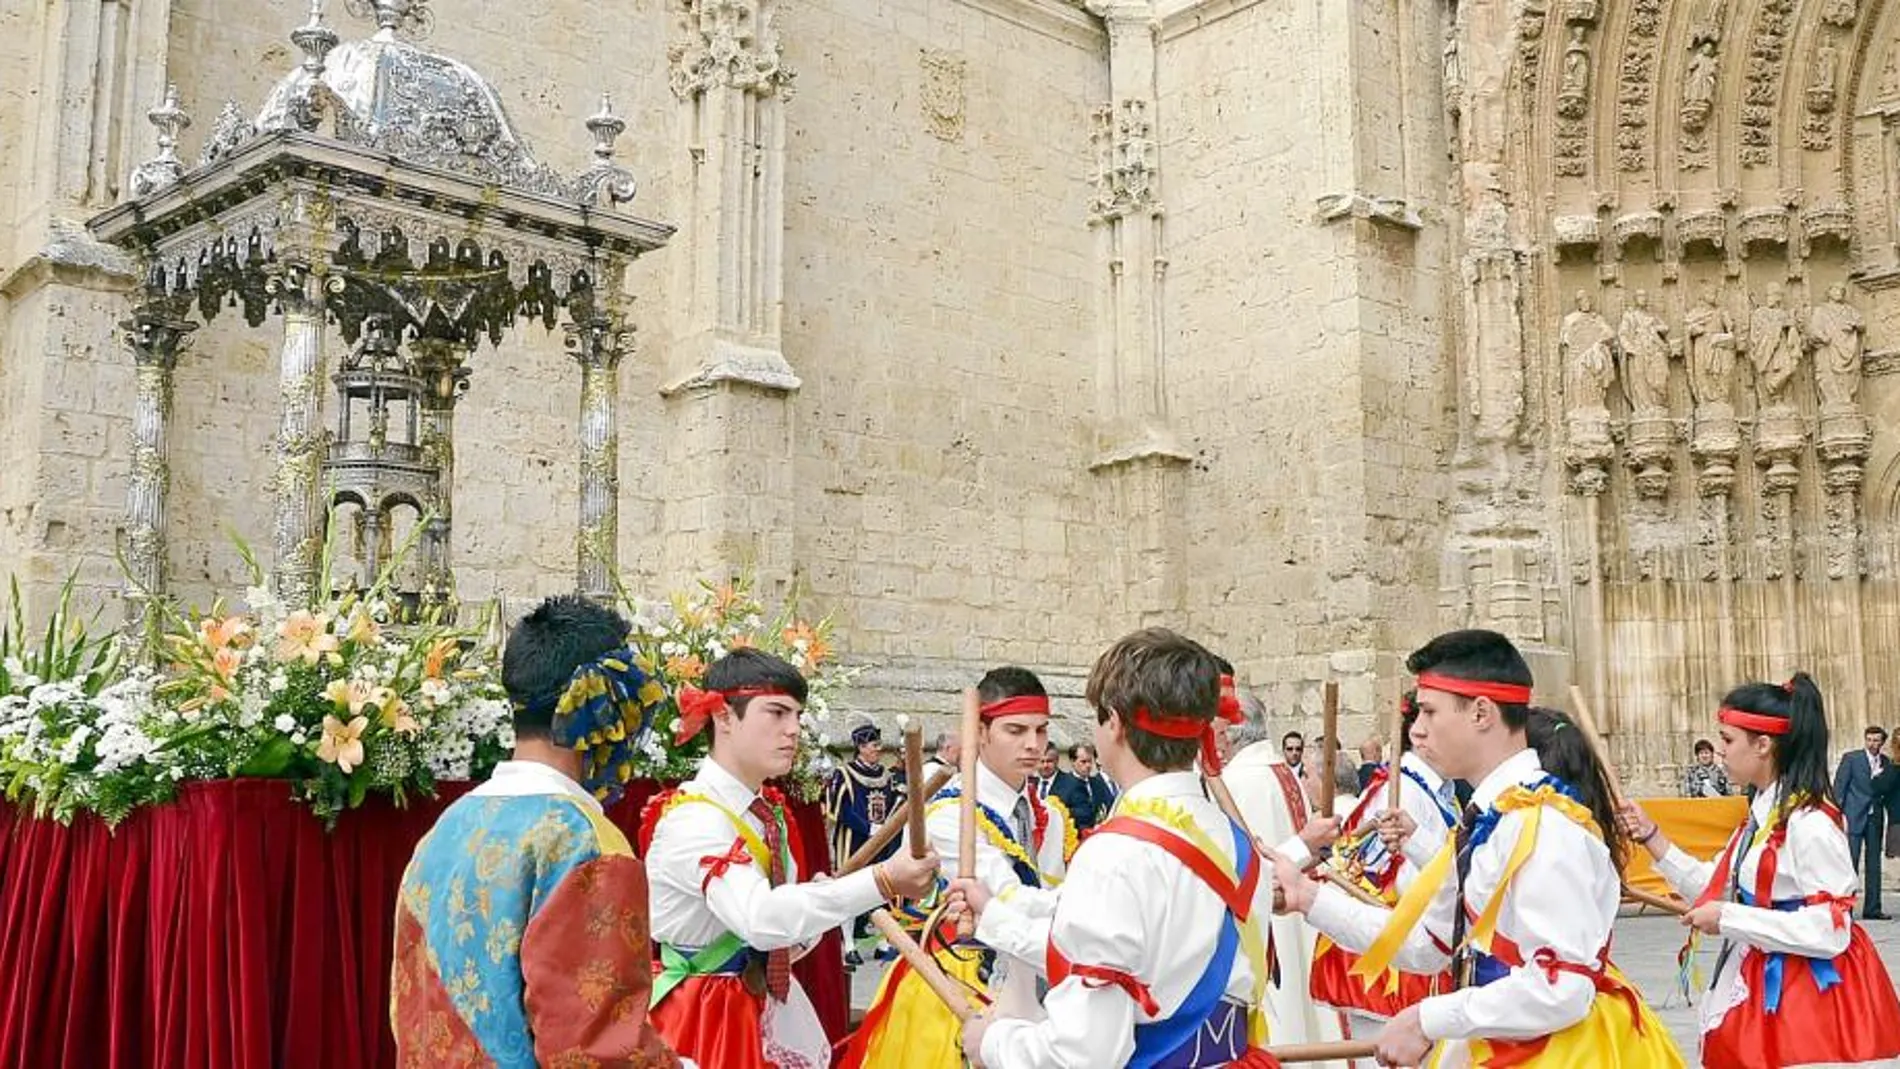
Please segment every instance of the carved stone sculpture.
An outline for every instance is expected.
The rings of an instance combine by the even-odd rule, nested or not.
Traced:
[[[1649,309],[1647,292],[1639,290],[1633,296],[1632,306],[1622,314],[1617,337],[1624,356],[1623,382],[1625,393],[1634,412],[1653,412],[1666,409],[1670,348],[1667,325]]]
[[[1591,76],[1591,60],[1585,38],[1585,26],[1577,25],[1571,28],[1571,37],[1565,49],[1562,72],[1557,101],[1558,114],[1570,118],[1581,118],[1586,112]]]
[[[1832,110],[1834,104],[1838,72],[1839,52],[1831,43],[1823,42],[1816,49],[1805,96],[1808,110],[1817,114],[1824,114]]]
[[[1685,316],[1691,391],[1697,406],[1731,406],[1735,342],[1728,314],[1719,306],[1714,285],[1704,284],[1697,303]]]
[[[1684,130],[1697,134],[1705,128],[1713,109],[1718,73],[1718,61],[1715,42],[1706,40],[1694,48],[1685,70],[1681,120]]]
[[[1845,302],[1845,287],[1839,283],[1829,286],[1826,301],[1813,309],[1808,323],[1808,346],[1813,350],[1816,383],[1823,408],[1850,408],[1856,405],[1861,380],[1865,322],[1860,312]]]
[[[1748,347],[1751,361],[1756,371],[1760,402],[1764,407],[1785,404],[1787,388],[1796,370],[1803,346],[1801,336],[1793,316],[1783,305],[1783,292],[1780,284],[1771,284],[1765,289],[1764,302],[1751,313]]]
[[[1592,298],[1586,290],[1576,293],[1576,309],[1565,317],[1562,328],[1562,342],[1565,353],[1567,400],[1572,411],[1604,408],[1607,394],[1616,377],[1613,350],[1616,335],[1607,320],[1597,312]]]

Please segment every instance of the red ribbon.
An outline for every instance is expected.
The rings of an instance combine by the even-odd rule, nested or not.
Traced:
[[[1154,735],[1177,740],[1198,740],[1204,773],[1210,776],[1219,776],[1222,767],[1214,733],[1214,721],[1182,716],[1155,714],[1143,706],[1134,710],[1131,720],[1133,725]]]
[[[743,840],[735,839],[734,844],[725,855],[708,855],[701,858],[699,864],[706,872],[702,882],[701,895],[705,894],[712,881],[723,876],[736,864],[751,864],[753,859]]]
[[[1244,722],[1244,715],[1237,694],[1236,680],[1230,675],[1219,676],[1220,695],[1218,709],[1219,718],[1230,724],[1238,725]]]
[[[1469,698],[1487,697],[1500,704],[1529,704],[1532,697],[1532,688],[1525,685],[1457,678],[1429,672],[1417,676],[1418,689],[1432,689]]]
[[[1148,986],[1129,973],[1104,966],[1077,964],[1070,967],[1070,974],[1082,979],[1084,986],[1098,989],[1110,986],[1118,987],[1128,994],[1149,1018],[1157,1018],[1160,1009]]]
[[[681,714],[675,733],[674,745],[682,745],[699,734],[714,715],[728,704],[729,699],[743,697],[779,696],[793,697],[782,689],[768,686],[736,688],[727,690],[703,690],[689,685],[681,687],[675,698]]]
[[[1838,930],[1846,929],[1850,924],[1852,911],[1857,901],[1857,896],[1839,896],[1824,892],[1818,892],[1804,899],[1806,905],[1825,905],[1829,907],[1834,928]]]
[[[1791,719],[1757,713],[1725,706],[1718,710],[1718,720],[1722,723],[1761,734],[1776,735],[1786,735],[1791,729]]]
[[[1049,699],[1045,696],[1035,695],[1018,695],[982,705],[979,710],[981,720],[990,721],[1016,715],[1049,715],[1051,711]]]

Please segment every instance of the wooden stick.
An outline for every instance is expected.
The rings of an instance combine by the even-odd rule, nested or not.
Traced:
[[[1323,730],[1321,754],[1322,763],[1321,772],[1320,795],[1317,808],[1322,817],[1334,816],[1336,781],[1335,771],[1338,752],[1338,739],[1339,689],[1336,681],[1328,680],[1323,687]]]
[[[873,862],[889,843],[905,830],[914,808],[916,813],[922,813],[928,800],[948,783],[954,772],[945,767],[934,774],[921,790],[906,799],[874,833],[870,839],[847,859],[837,870],[835,877],[843,877]],[[913,842],[922,841],[922,837],[913,833]]]
[[[1575,710],[1575,718],[1587,741],[1604,770],[1610,789],[1613,804],[1620,808],[1625,802],[1625,796],[1613,765],[1608,756],[1605,744],[1598,730],[1590,707],[1580,687],[1572,685],[1569,689]]]
[[[1677,900],[1653,894],[1625,884],[1622,889],[1623,898],[1657,909],[1676,916],[1686,915],[1691,907]]]
[[[1342,873],[1328,864],[1321,864],[1314,870],[1324,879],[1356,899],[1366,904],[1389,910],[1391,906]]]
[[[1270,1046],[1266,1051],[1282,1064],[1328,1061],[1347,1061],[1375,1058],[1376,1046],[1375,1042],[1352,1040]]]
[[[907,783],[913,793],[926,786],[923,782],[923,740],[921,724],[909,723],[903,729],[905,749],[904,762]],[[925,823],[925,800],[936,791],[932,790],[917,797],[917,803],[908,807],[908,834],[911,857],[922,858],[928,851]]]
[[[977,1013],[977,1008],[972,1005],[968,991],[945,974],[936,960],[919,946],[886,909],[878,909],[871,914],[872,923],[961,1023]]]
[[[1386,808],[1391,811],[1401,808],[1401,773],[1400,764],[1404,749],[1404,702],[1394,702],[1390,715],[1390,733],[1392,750],[1388,762],[1388,772]]]
[[[981,703],[976,690],[972,688],[965,690],[961,730],[961,777],[958,874],[962,879],[974,879],[976,875],[976,819],[979,747],[981,730]],[[958,928],[960,936],[967,938],[974,934],[974,917],[967,911],[959,917]]]

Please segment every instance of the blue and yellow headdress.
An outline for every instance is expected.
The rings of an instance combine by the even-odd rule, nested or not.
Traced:
[[[551,733],[555,744],[574,749],[582,758],[581,785],[606,805],[617,800],[634,773],[637,744],[651,725],[655,710],[667,699],[663,685],[636,667],[634,651],[621,647],[577,668],[557,703],[552,716]]]

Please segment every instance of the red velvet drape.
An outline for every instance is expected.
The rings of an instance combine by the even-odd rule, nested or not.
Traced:
[[[395,892],[413,846],[463,785],[404,809],[378,801],[348,814],[328,833],[281,781],[228,781],[188,785],[175,803],[140,811],[112,831],[86,817],[64,826],[0,806],[0,1069],[380,1069],[395,1065],[387,1011]],[[837,933],[798,969],[834,1039],[848,1027],[848,991]],[[828,866],[821,815],[816,806],[798,806],[810,872]],[[651,785],[638,786],[610,815],[631,834]]]

